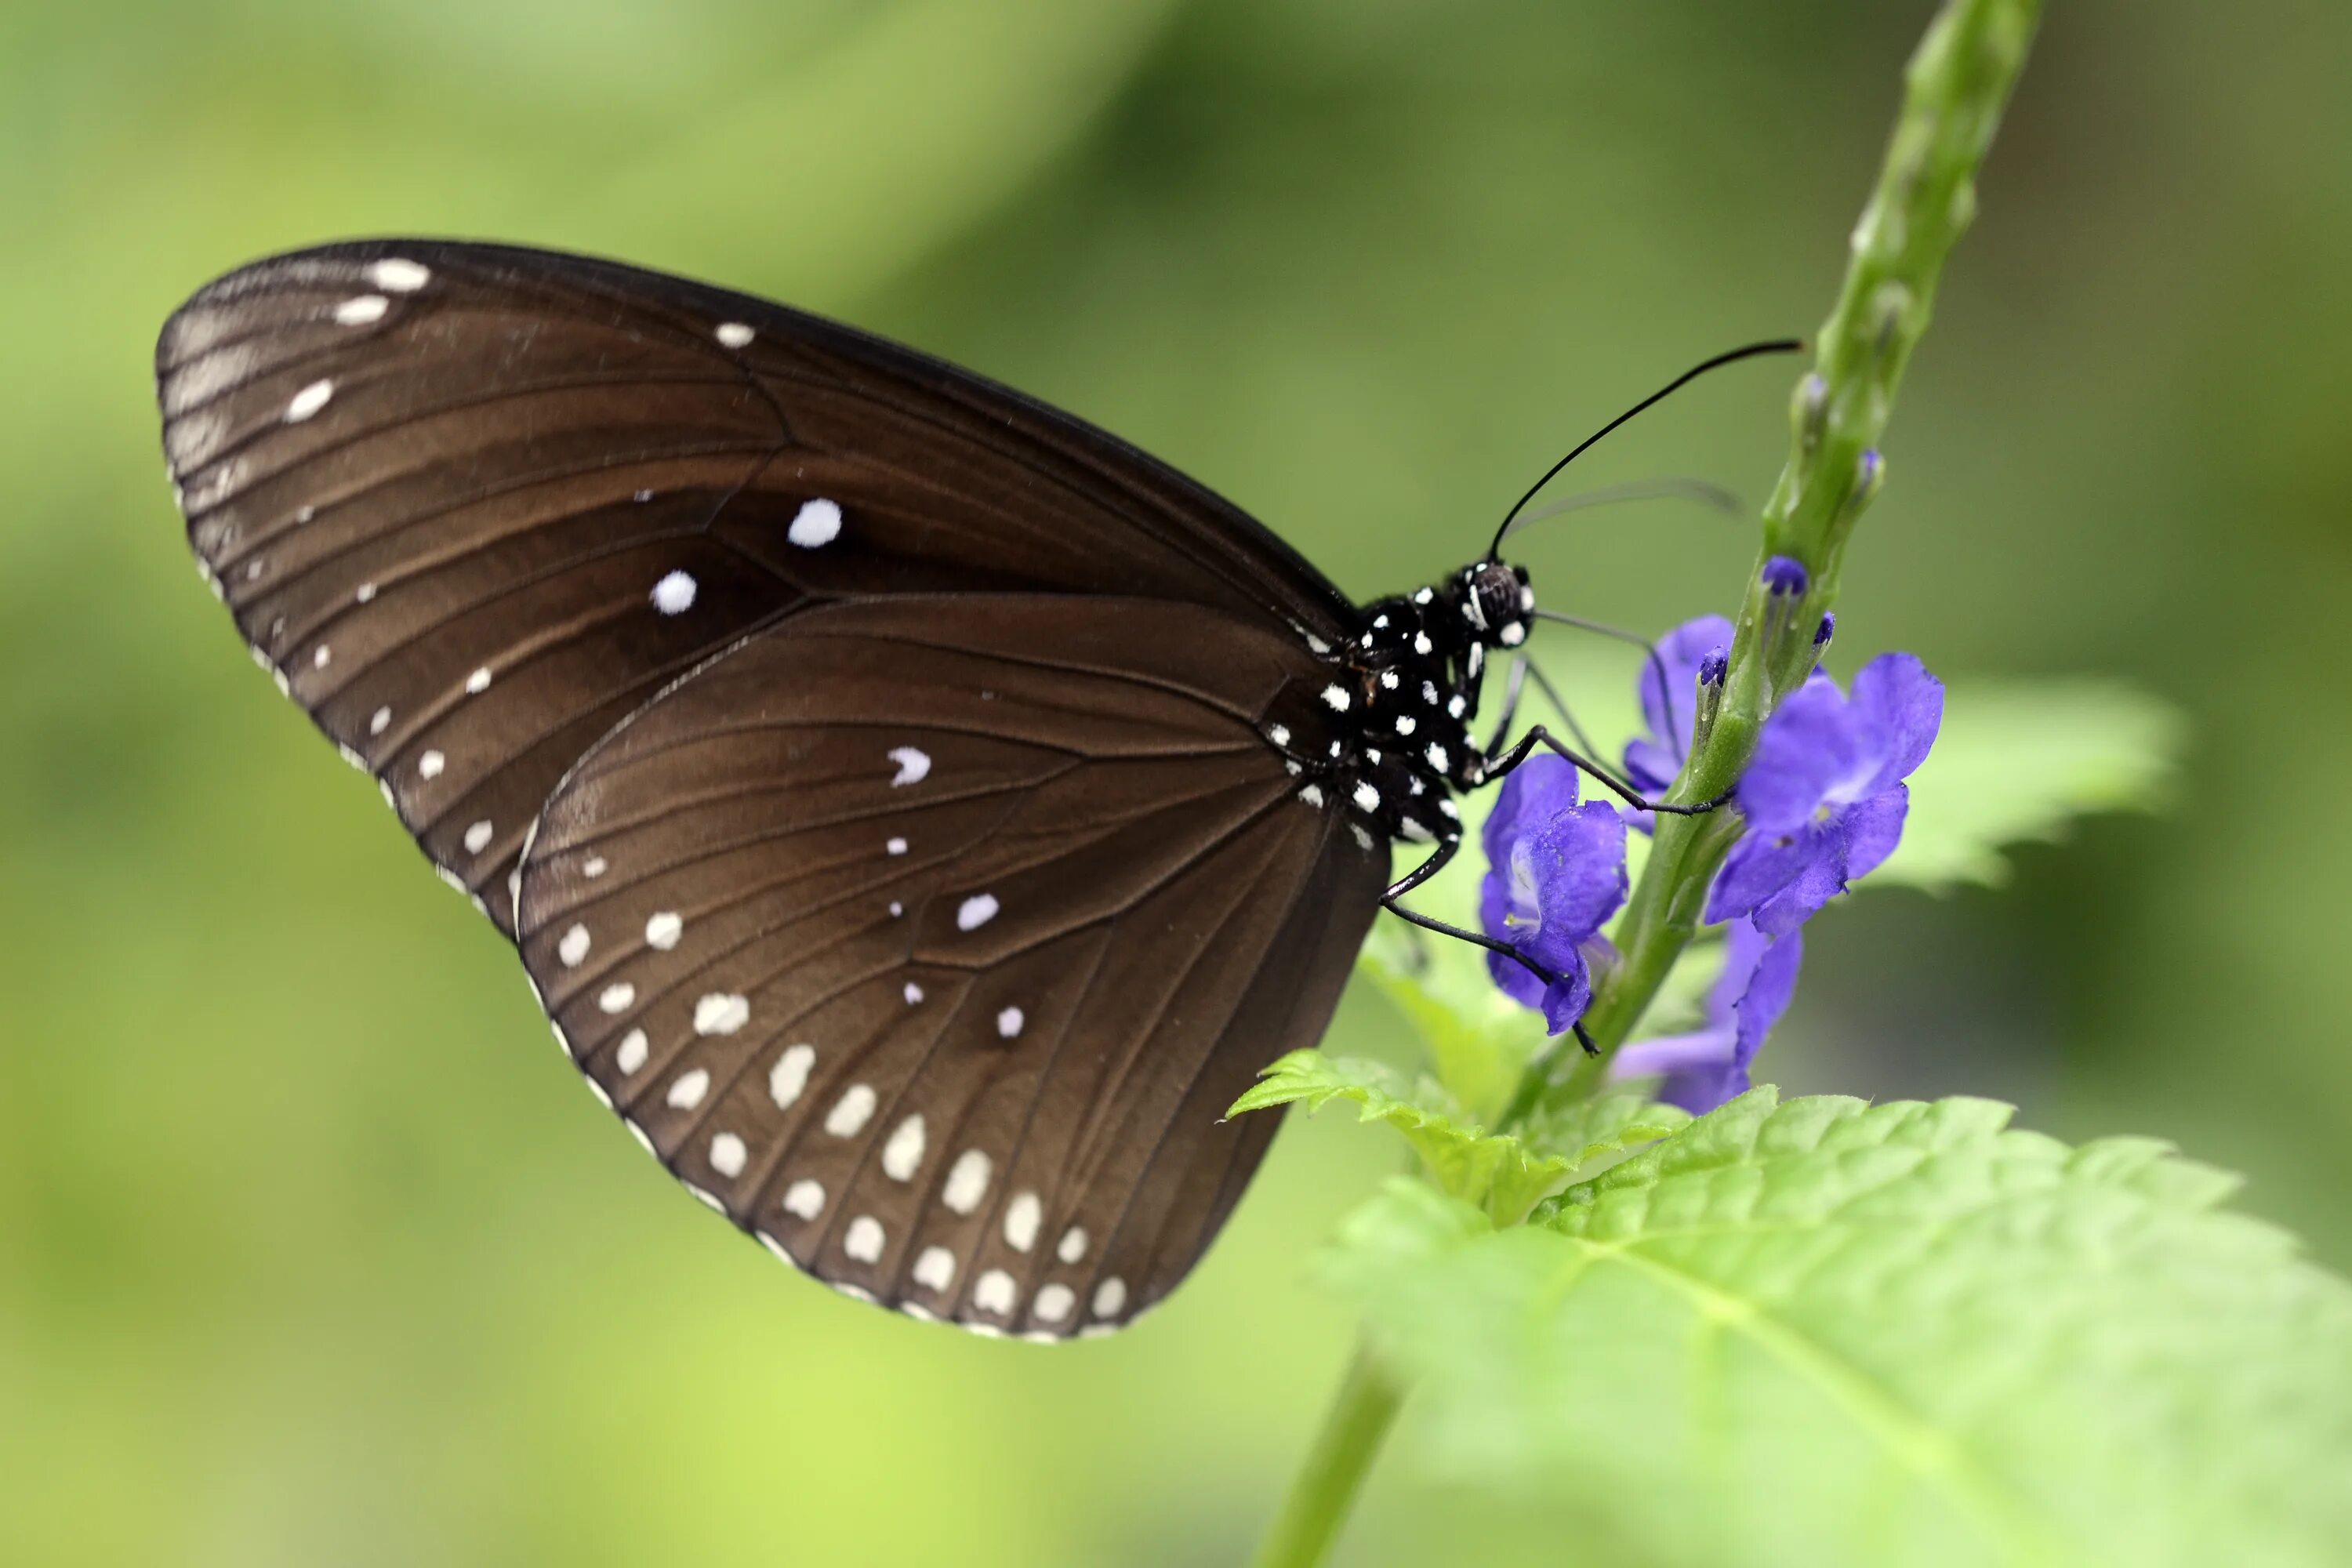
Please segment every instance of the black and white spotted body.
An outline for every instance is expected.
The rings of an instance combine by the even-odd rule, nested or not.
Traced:
[[[1489,650],[1515,648],[1525,641],[1534,598],[1524,569],[1489,561],[1470,564],[1440,583],[1364,605],[1362,629],[1351,646],[1320,650],[1332,667],[1332,679],[1308,700],[1286,702],[1265,731],[1299,779],[1298,795],[1307,805],[1349,812],[1360,835],[1426,847],[1455,844],[1463,830],[1452,796],[1485,783],[1486,764],[1471,734]]]

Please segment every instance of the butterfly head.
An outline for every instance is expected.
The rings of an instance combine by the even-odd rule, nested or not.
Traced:
[[[1454,597],[1470,640],[1490,647],[1516,647],[1525,641],[1535,600],[1526,570],[1491,558],[1465,567],[1455,581]]]

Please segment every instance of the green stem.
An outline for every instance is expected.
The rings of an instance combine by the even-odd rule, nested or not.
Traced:
[[[1776,697],[1807,679],[1814,663],[1811,630],[1835,602],[1846,542],[1885,479],[1877,451],[1907,360],[1927,324],[1943,264],[1975,213],[1975,182],[2039,21],[2039,0],[1950,0],[1930,26],[1906,69],[1905,100],[1876,184],[1853,236],[1851,261],[1837,301],[1816,340],[1816,364],[1795,389],[1791,451],[1763,513],[1763,544],[1739,614],[1720,707],[1669,798],[1675,805],[1706,801],[1729,788],[1741,774]],[[1729,811],[1707,818],[1660,817],[1652,855],[1613,935],[1622,960],[1602,978],[1584,1023],[1601,1055],[1557,1052],[1531,1069],[1512,1106],[1588,1097],[1601,1086],[1609,1058],[1632,1033],[1696,931],[1706,889],[1738,835]],[[1765,560],[1790,555],[1807,566],[1811,586],[1799,605],[1771,608],[1759,577]]]
[[[1256,1568],[1309,1568],[1323,1562],[1347,1516],[1366,1473],[1397,1413],[1404,1390],[1381,1366],[1369,1348],[1360,1344],[1319,1432],[1254,1562]]]

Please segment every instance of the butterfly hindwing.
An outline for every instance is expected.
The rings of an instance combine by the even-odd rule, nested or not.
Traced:
[[[522,866],[520,946],[551,1017],[582,1070],[680,1178],[800,1267],[856,1293],[985,1330],[1058,1336],[1124,1323],[1174,1287],[1206,1247],[1263,1152],[1272,1118],[1219,1119],[1265,1061],[1320,1036],[1375,904],[1388,858],[1339,812],[1309,802],[1263,731],[1275,715],[1307,724],[1328,668],[1299,645],[1213,610],[1141,600],[966,595],[824,605],[758,634],[656,700],[587,758],[551,800]]]

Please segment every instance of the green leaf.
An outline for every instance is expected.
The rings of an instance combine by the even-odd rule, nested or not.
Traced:
[[[1392,1185],[1347,1222],[1323,1272],[1364,1308],[1378,1342],[1423,1379],[1415,1405],[1426,1446],[1452,1474],[1541,1489],[1646,1563],[1844,1565],[2339,1563],[2352,1517],[2352,1287],[2306,1263],[2284,1233],[2219,1209],[2236,1181],[2139,1138],[2069,1146],[2006,1126],[2008,1108],[1970,1099],[1879,1105],[1828,1097],[1788,1102],[1761,1088],[1543,1205],[1531,1225],[1492,1232],[1444,1201]]]
[[[1612,1094],[1537,1124],[1526,1137],[1486,1132],[1433,1080],[1408,1083],[1402,1073],[1382,1063],[1301,1049],[1278,1059],[1231,1109],[1231,1114],[1297,1103],[1311,1114],[1338,1099],[1356,1104],[1360,1122],[1381,1121],[1394,1127],[1418,1152],[1430,1177],[1448,1195],[1483,1205],[1483,1211],[1503,1224],[1517,1220],[1544,1194],[1589,1163],[1665,1135],[1689,1119],[1675,1108],[1652,1104],[1637,1094]]]
[[[2152,808],[2159,805],[2183,742],[2184,723],[2178,711],[2158,699],[2121,685],[2098,681],[2009,682],[1960,680],[1948,686],[1945,723],[1931,756],[1911,782],[1912,803],[1900,847],[1864,886],[1906,885],[1939,890],[1965,883],[1999,886],[2011,872],[1999,847],[2031,840],[2055,840],[2075,816],[2097,812]]]
[[[1276,1060],[1231,1109],[1233,1114],[1296,1102],[1311,1113],[1338,1099],[1357,1104],[1360,1121],[1382,1121],[1397,1129],[1419,1155],[1432,1180],[1448,1194],[1484,1205],[1486,1212],[1505,1222],[1513,1221],[1575,1169],[1573,1161],[1531,1147],[1514,1136],[1487,1133],[1466,1116],[1440,1086],[1431,1080],[1411,1085],[1391,1067],[1365,1059],[1327,1057],[1315,1049],[1301,1049]]]
[[[1690,1114],[1677,1107],[1654,1102],[1641,1093],[1607,1091],[1595,1098],[1539,1112],[1524,1133],[1529,1143],[1566,1158],[1572,1168],[1580,1169],[1597,1160],[1668,1136],[1690,1123]]]

